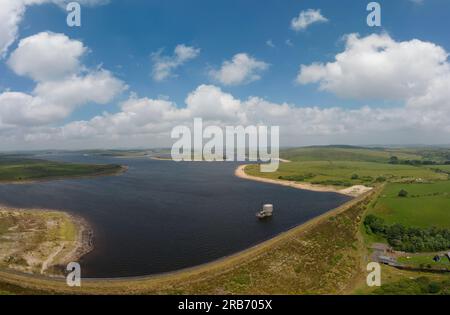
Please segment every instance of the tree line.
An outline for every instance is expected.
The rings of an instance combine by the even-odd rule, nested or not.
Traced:
[[[428,228],[407,227],[401,224],[387,225],[383,219],[374,215],[368,215],[364,221],[365,228],[369,234],[374,234],[382,237],[386,239],[391,247],[398,251],[413,252],[433,252],[447,250],[450,248],[450,229],[442,229],[434,227]]]

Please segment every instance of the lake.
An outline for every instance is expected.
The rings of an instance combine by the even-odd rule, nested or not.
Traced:
[[[244,180],[233,176],[238,163],[219,162],[215,163],[199,162],[176,163],[171,161],[159,161],[146,158],[118,158],[69,154],[40,156],[52,160],[88,163],[111,163],[127,165],[130,170],[119,176],[61,180],[18,185],[10,184],[0,184],[0,203],[13,207],[54,209],[67,211],[83,217],[89,222],[94,230],[94,250],[80,261],[83,277],[98,278],[141,276],[173,271],[206,263],[251,247],[339,206],[351,198],[333,193],[312,192],[286,187]],[[273,203],[275,208],[274,218],[259,222],[255,215],[264,203]]]

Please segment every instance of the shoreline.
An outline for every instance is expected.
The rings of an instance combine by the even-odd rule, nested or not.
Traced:
[[[245,168],[249,165],[240,165],[235,171],[235,176],[242,179],[255,181],[265,183],[279,185],[298,189],[311,191],[318,192],[329,192],[341,194],[347,196],[353,197],[357,197],[362,195],[368,192],[373,190],[373,188],[361,185],[358,185],[346,188],[340,189],[330,186],[316,185],[308,183],[300,183],[291,181],[283,180],[279,180],[265,178],[249,175],[245,172]]]
[[[168,158],[153,156],[148,157],[149,159],[159,161],[174,161],[170,158]]]

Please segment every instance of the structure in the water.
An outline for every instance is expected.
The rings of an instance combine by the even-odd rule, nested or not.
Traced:
[[[273,216],[273,210],[274,208],[272,204],[266,204],[262,207],[264,208],[258,213],[257,212],[257,217],[260,219],[268,218]]]

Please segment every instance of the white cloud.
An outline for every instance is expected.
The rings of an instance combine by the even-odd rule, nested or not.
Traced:
[[[0,125],[15,126],[29,126],[42,125],[54,123],[69,116],[75,108],[91,102],[99,104],[105,104],[113,100],[116,96],[127,88],[125,84],[108,71],[102,69],[88,70],[81,64],[79,59],[83,54],[87,50],[81,42],[70,39],[64,35],[45,32],[24,39],[19,43],[19,47],[11,54],[8,64],[17,74],[27,76],[38,82],[31,94],[7,91],[0,94]]]
[[[354,109],[334,107],[323,108],[301,104],[275,103],[261,97],[238,98],[213,85],[201,85],[187,95],[184,105],[179,106],[166,97],[162,99],[140,98],[134,95],[121,104],[119,113],[105,113],[86,121],[76,121],[57,127],[53,123],[68,116],[75,108],[88,102],[107,103],[126,86],[105,70],[84,71],[67,76],[59,80],[38,82],[34,90],[29,94],[8,91],[0,94],[0,140],[3,146],[29,149],[46,147],[63,148],[155,146],[171,146],[170,131],[176,125],[190,125],[195,117],[203,117],[205,124],[226,125],[280,125],[282,145],[328,144],[333,143],[356,144],[448,143],[450,132],[450,69],[446,51],[437,45],[417,40],[397,42],[387,35],[373,35],[363,38],[353,35],[347,37],[346,48],[329,63],[318,63],[302,67],[298,79],[299,83],[318,83],[320,88],[340,96],[356,99],[374,98],[384,100],[396,100],[400,105],[391,108],[362,106]],[[226,82],[248,81],[247,74]],[[189,57],[189,53],[178,52]]]
[[[18,30],[18,26],[23,17],[25,10],[25,6],[24,1],[18,0],[3,0],[0,6],[0,58],[4,58],[6,54],[8,47],[14,42],[17,37]]]
[[[12,128],[18,126],[31,126],[45,124],[55,119],[59,119],[66,116],[69,113],[67,108],[62,106],[57,106],[47,102],[40,97],[34,96],[19,92],[6,92],[1,94],[0,95],[0,125],[6,125]]]
[[[253,97],[241,100],[213,85],[201,85],[187,96],[184,107],[180,107],[168,100],[132,97],[121,105],[121,111],[114,114],[105,113],[88,121],[76,121],[60,127],[44,128],[40,127],[24,130],[19,134],[28,146],[35,145],[47,146],[52,145],[90,147],[139,146],[168,146],[173,142],[170,138],[170,130],[177,125],[191,125],[195,117],[202,117],[206,125],[276,125],[280,126],[282,145],[328,144],[332,143],[361,144],[438,143],[445,143],[450,135],[450,106],[441,106],[440,99],[416,98],[417,106],[411,104],[394,108],[380,108],[364,106],[356,109],[348,109],[335,107],[325,108],[307,106],[302,107],[286,103],[274,103],[259,97]],[[449,93],[443,81],[434,91]]]
[[[340,97],[365,100],[369,99],[396,100],[410,101],[422,97],[440,88],[435,86],[450,85],[449,77],[450,73],[450,65],[447,60],[448,53],[441,47],[429,42],[424,42],[416,39],[402,42],[396,42],[388,34],[379,35],[375,34],[362,38],[355,34],[347,36],[345,50],[341,53],[337,54],[334,62],[302,65],[296,81],[301,84],[318,83],[321,90],[332,92]]]
[[[22,126],[30,126],[50,124],[68,117],[76,107],[92,102],[99,104],[106,104],[126,88],[123,83],[106,70],[99,70],[82,77],[75,76],[61,81],[51,81],[39,83],[31,94],[16,92],[5,92],[0,94],[0,124],[8,125],[17,127]]]
[[[266,45],[272,48],[275,48],[276,47],[272,40],[270,39],[266,41]]]
[[[234,56],[231,61],[225,61],[222,66],[218,71],[214,69],[210,71],[210,76],[215,80],[219,82],[224,85],[236,85],[245,84],[261,79],[260,73],[268,69],[270,65],[262,61],[257,60],[245,53],[239,53]]]
[[[123,82],[116,78],[108,71],[102,69],[93,71],[84,76],[75,76],[59,81],[51,81],[40,83],[36,86],[34,93],[49,102],[57,104],[61,104],[61,106],[75,107],[89,102],[93,102],[99,104],[106,104],[112,100],[116,95],[125,89]]]
[[[200,85],[197,89],[190,93],[186,99],[187,110],[189,111],[191,117],[201,117],[206,120],[213,121],[229,122],[238,123],[236,122],[242,123],[245,119],[245,113],[242,113],[241,102],[233,97],[232,95],[225,93],[219,88],[212,85]]]
[[[200,49],[182,44],[176,46],[173,56],[161,56],[162,52],[161,50],[153,54],[152,53],[153,67],[152,76],[155,81],[162,81],[174,75],[173,73],[176,69],[184,64],[189,61],[196,58],[200,53]]]
[[[43,32],[23,39],[19,42],[18,47],[11,55],[7,63],[12,70],[17,74],[23,76],[27,76],[36,81],[58,80],[67,76],[78,72],[81,70],[79,58],[87,51],[82,42],[69,39],[65,34],[56,34],[47,32]]]
[[[311,25],[315,23],[321,23],[326,22],[329,20],[322,15],[320,10],[308,9],[309,10],[301,11],[298,16],[298,17],[293,18],[291,22],[291,29],[295,30],[296,31],[301,31],[306,29]]]
[[[2,0],[0,6],[0,60],[6,56],[8,49],[17,38],[18,34],[19,25],[22,20],[27,7],[31,5],[36,5],[46,3],[53,3],[62,7],[66,4],[72,1],[66,0]],[[93,6],[107,4],[110,0],[77,0],[82,5]]]

